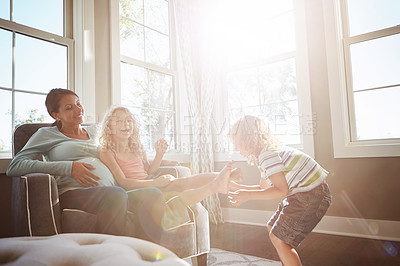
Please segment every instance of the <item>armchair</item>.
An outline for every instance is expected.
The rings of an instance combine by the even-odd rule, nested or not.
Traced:
[[[15,236],[45,236],[63,233],[93,233],[96,222],[96,215],[79,210],[67,209],[61,210],[60,208],[57,185],[54,177],[48,174],[40,173],[33,173],[22,176],[12,177],[12,208],[14,231]],[[208,212],[199,202],[195,206],[187,207],[188,215],[191,221],[171,230],[166,232],[162,237],[160,244],[168,248],[182,258],[190,257],[197,260],[197,265],[206,265],[207,261],[207,254],[210,248]],[[38,123],[36,124],[25,124],[16,128],[13,137],[13,153],[14,155],[20,151],[32,135],[41,127],[50,126],[50,124]],[[128,212],[126,224],[126,235],[134,237],[141,237],[136,214]],[[189,168],[181,166],[169,166],[167,167],[160,167],[160,172],[171,174],[177,177],[185,177],[191,174]]]

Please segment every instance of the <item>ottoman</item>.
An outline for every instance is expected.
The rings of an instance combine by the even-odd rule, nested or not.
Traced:
[[[80,233],[65,233],[59,235],[36,237],[17,237],[0,239],[0,264],[3,265],[72,265],[76,266],[87,265],[160,265],[189,265],[189,264],[164,247],[158,245],[144,240],[130,237],[116,236],[100,234]]]

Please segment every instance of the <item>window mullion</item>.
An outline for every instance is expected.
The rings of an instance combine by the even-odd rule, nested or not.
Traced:
[[[14,130],[15,124],[15,83],[15,35],[16,35],[14,31],[12,33],[12,66],[11,64],[12,70],[11,69],[12,77],[12,82],[11,86],[12,94],[11,115],[11,137],[12,135]]]
[[[1,19],[0,20],[0,28],[3,28],[20,34],[50,42],[62,45],[73,45],[73,40],[69,38],[64,37],[51,33],[41,30],[33,28],[20,24]]]
[[[345,37],[343,38],[345,45],[349,45],[362,42],[371,40],[385,37],[394,35],[400,33],[400,26],[397,26],[389,28],[366,33],[359,35],[349,37]]]
[[[130,57],[120,54],[120,61],[123,63],[125,63],[148,69],[149,69],[165,74],[172,75],[170,76],[176,75],[176,71],[166,68],[150,63],[146,62]]]

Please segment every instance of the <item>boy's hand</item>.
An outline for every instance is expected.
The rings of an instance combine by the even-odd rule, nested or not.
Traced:
[[[167,152],[168,145],[167,141],[164,139],[159,139],[155,144],[155,149],[156,153],[161,155],[165,154],[166,150]]]
[[[238,190],[240,189],[240,185],[236,182],[232,180],[230,180],[229,183],[229,188],[234,191]]]
[[[242,171],[240,168],[235,168],[231,171],[230,178],[231,181],[240,182],[243,180]]]
[[[250,191],[242,190],[238,190],[234,192],[229,192],[228,195],[229,202],[234,206],[239,206],[243,203],[249,200],[250,200]]]

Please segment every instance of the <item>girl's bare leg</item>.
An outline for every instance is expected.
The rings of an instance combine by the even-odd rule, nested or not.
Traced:
[[[189,206],[199,202],[209,196],[215,193],[221,193],[226,194],[229,190],[229,180],[233,162],[231,162],[226,165],[218,175],[211,181],[200,187],[192,189],[186,190],[179,194],[184,203]]]
[[[164,191],[184,191],[186,190],[198,188],[203,186],[209,183],[215,179],[215,177],[220,173],[216,172],[212,172],[214,173],[206,173],[198,174],[188,177],[182,177],[175,179],[171,184],[161,189]]]

